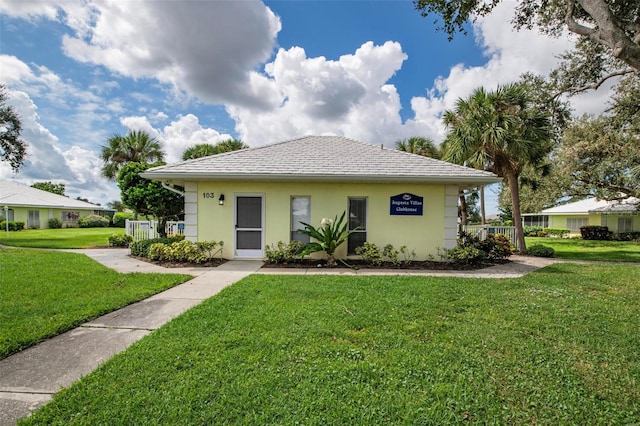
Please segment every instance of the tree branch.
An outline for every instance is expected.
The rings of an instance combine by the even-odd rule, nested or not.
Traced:
[[[565,16],[565,22],[569,30],[574,33],[584,36],[590,37],[596,33],[595,29],[582,25],[577,22],[574,17],[575,5],[575,0],[571,0],[567,2],[567,12]]]
[[[636,72],[636,70],[632,69],[624,69],[626,70],[615,71],[604,76],[599,80],[597,82],[579,87],[569,87],[561,90],[554,94],[551,99],[555,100],[563,94],[568,93],[572,95],[588,90],[596,90],[609,79],[615,77],[622,76]]]

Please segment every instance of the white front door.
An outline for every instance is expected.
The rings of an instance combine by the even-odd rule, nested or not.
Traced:
[[[263,259],[263,249],[264,197],[261,195],[238,195],[235,199],[235,258],[242,258]]]

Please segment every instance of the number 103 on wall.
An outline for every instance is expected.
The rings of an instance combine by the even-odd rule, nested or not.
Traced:
[[[202,194],[204,199],[214,199],[215,197],[215,193],[211,192],[203,192]]]

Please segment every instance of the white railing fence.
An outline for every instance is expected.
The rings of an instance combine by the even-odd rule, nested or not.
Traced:
[[[158,225],[158,221],[150,220],[143,221],[125,220],[125,233],[132,236],[135,242],[137,241],[156,238],[160,236],[157,231]],[[178,235],[184,235],[184,221],[167,221],[165,228],[167,236]]]
[[[501,234],[506,236],[511,242],[513,246],[517,249],[519,249],[517,240],[515,227],[511,226],[478,225],[463,225],[462,228],[463,231],[473,236],[478,236],[482,240],[486,239],[488,234]]]

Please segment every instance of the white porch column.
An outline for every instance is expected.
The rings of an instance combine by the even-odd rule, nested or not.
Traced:
[[[445,190],[445,216],[444,249],[450,249],[456,247],[457,243],[458,215],[458,196],[459,190],[457,185],[446,185]]]
[[[186,182],[184,189],[185,193],[184,198],[185,225],[184,234],[186,240],[196,242],[198,239],[197,230],[198,232],[197,201],[197,191],[198,187],[197,182]]]

